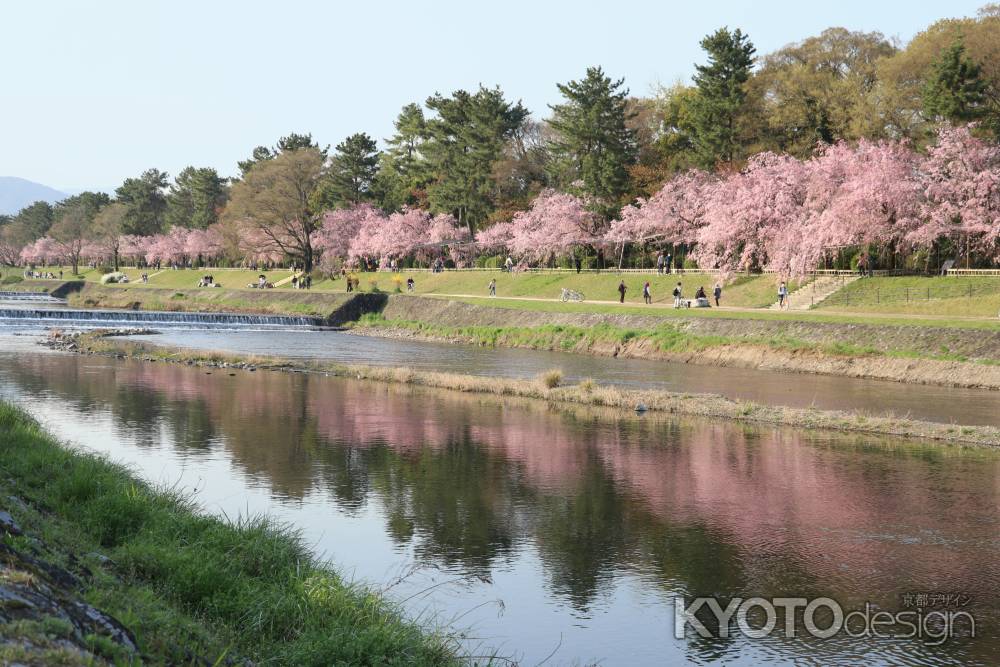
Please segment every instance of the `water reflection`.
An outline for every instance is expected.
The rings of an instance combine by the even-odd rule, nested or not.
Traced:
[[[297,374],[229,372],[68,356],[22,355],[1,358],[0,391],[27,401],[55,430],[128,460],[148,474],[195,469],[211,507],[275,510],[304,528],[317,547],[366,577],[380,578],[391,564],[416,560],[488,583],[426,602],[448,614],[465,612],[481,601],[500,596],[508,607],[502,618],[491,612],[471,616],[481,636],[503,641],[533,665],[563,636],[556,664],[602,658],[605,664],[668,664],[685,659],[698,662],[832,664],[991,664],[1000,644],[996,641],[997,602],[986,597],[1000,585],[1000,459],[989,453],[697,420],[644,418],[586,409],[564,412],[536,402],[509,401]],[[832,596],[848,608],[870,601],[897,610],[903,592],[967,592],[974,597],[983,633],[936,649],[918,643],[784,640],[673,640],[669,594],[737,596]]]

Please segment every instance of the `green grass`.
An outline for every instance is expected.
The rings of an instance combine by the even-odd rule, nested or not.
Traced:
[[[817,309],[833,312],[853,312],[926,315],[945,315],[971,317],[996,317],[1000,308],[1000,278],[989,276],[903,276],[895,277],[866,278],[852,282],[818,305]]]
[[[157,490],[136,479],[125,469],[99,457],[70,450],[47,434],[34,420],[9,404],[0,403],[0,485],[3,497],[15,495],[28,504],[9,508],[26,531],[41,538],[48,551],[45,557],[72,569],[72,554],[78,555],[95,575],[82,593],[87,601],[118,618],[137,635],[141,651],[157,664],[189,664],[192,653],[206,658],[210,664],[226,656],[245,656],[261,664],[292,665],[422,665],[457,664],[452,641],[402,620],[397,610],[374,590],[351,584],[314,559],[296,534],[262,517],[223,521],[203,515],[187,500],[171,490]],[[115,575],[104,571],[91,554],[99,552],[115,562]],[[24,548],[26,538],[5,537],[16,548]],[[25,627],[27,637],[40,628]]]
[[[564,288],[582,292],[589,301],[610,301],[618,299],[617,286],[623,279],[628,289],[625,301],[642,304],[642,285],[649,280],[654,303],[672,303],[672,292],[676,282],[680,281],[686,296],[693,297],[698,287],[704,287],[709,295],[718,279],[714,274],[696,273],[654,275],[607,272],[601,273],[520,273],[510,274],[498,271],[441,272],[403,271],[396,273],[381,272],[352,274],[360,281],[360,291],[373,291],[373,281],[378,291],[387,292],[405,291],[407,277],[415,280],[415,294],[442,295],[487,295],[490,279],[497,279],[497,296],[557,299]],[[210,274],[227,289],[243,289],[263,272],[274,283],[290,278],[291,273],[286,269],[260,272],[238,269],[164,269],[160,271],[122,268],[131,280],[129,285],[179,289],[194,289],[202,275]],[[776,299],[776,277],[768,275],[738,276],[724,285],[723,300],[727,306],[756,308],[770,306]],[[326,279],[316,277],[312,291],[346,292],[346,283],[342,278]],[[81,273],[88,282],[99,282],[101,275],[97,270],[85,269]],[[148,284],[138,283],[143,270],[151,276]],[[40,267],[38,270],[58,272],[60,267]],[[789,282],[789,290],[797,289],[799,283]],[[291,289],[290,283],[286,283],[277,289]],[[69,275],[69,267],[63,267],[65,274]]]
[[[995,330],[1000,329],[1000,320],[977,319],[973,320],[922,319],[918,317],[901,317],[906,313],[891,313],[873,312],[869,314],[851,314],[830,310],[789,311],[705,309],[684,309],[676,310],[668,308],[648,309],[639,304],[633,305],[552,302],[510,299],[488,300],[484,298],[457,297],[452,300],[478,305],[488,305],[496,308],[545,312],[588,313],[642,315],[662,318],[666,320],[681,318],[701,317],[746,320],[762,320],[818,322],[850,324],[917,326]]]

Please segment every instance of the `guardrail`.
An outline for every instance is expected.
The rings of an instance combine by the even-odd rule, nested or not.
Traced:
[[[850,306],[924,302],[936,300],[965,298],[972,299],[978,297],[1000,294],[1000,281],[994,285],[970,283],[965,285],[930,287],[883,288],[878,287],[864,290],[848,290],[843,293],[835,293],[823,300],[823,305],[839,305]]]

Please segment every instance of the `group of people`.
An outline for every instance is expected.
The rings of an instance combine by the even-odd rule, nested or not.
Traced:
[[[672,294],[675,308],[688,307],[711,307],[707,294],[703,286],[699,286],[693,299],[685,299],[683,295],[683,287],[681,282],[677,282]],[[651,285],[650,281],[645,281],[642,290],[643,299],[645,304],[652,304]],[[712,290],[716,308],[720,306],[722,291],[721,283],[717,283]],[[623,279],[618,286],[619,302],[624,303],[628,288]]]
[[[311,289],[312,283],[312,278],[310,274],[306,274],[300,278],[298,275],[293,275],[291,283],[293,289]]]
[[[256,283],[250,283],[246,286],[249,288],[263,289],[267,289],[274,288],[274,283],[267,281],[265,274],[260,274]]]
[[[215,283],[213,275],[205,275],[199,280],[198,285],[199,288],[204,287],[221,287],[221,285]],[[142,276],[143,282],[148,282],[145,272]]]
[[[669,252],[665,254],[661,252],[658,255],[656,260],[657,274],[668,274],[672,272],[672,268],[673,256]]]
[[[57,279],[61,280],[63,277],[63,271],[61,270],[56,274],[52,272],[42,272],[29,270],[25,270],[23,277],[26,279],[50,279],[52,280]]]

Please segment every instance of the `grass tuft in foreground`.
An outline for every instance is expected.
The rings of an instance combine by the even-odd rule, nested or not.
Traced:
[[[126,469],[100,457],[66,448],[23,411],[0,401],[0,498],[18,498],[7,507],[28,535],[38,535],[46,560],[79,572],[86,583],[79,592],[86,601],[114,617],[134,633],[141,657],[128,655],[102,637],[85,638],[96,655],[116,664],[226,664],[236,656],[274,665],[447,665],[460,663],[453,638],[404,621],[399,611],[376,591],[347,582],[333,570],[314,559],[296,533],[261,516],[224,521],[201,514],[191,502],[173,491],[156,489],[136,479]],[[0,664],[25,659],[21,654],[55,631],[69,632],[69,628],[50,628],[58,619],[5,626],[0,636]],[[25,538],[6,536],[0,542],[13,549],[34,549]],[[89,664],[82,656],[69,652],[58,657],[63,664]],[[56,655],[36,655],[29,660],[55,661]],[[0,558],[0,572],[15,572]]]

